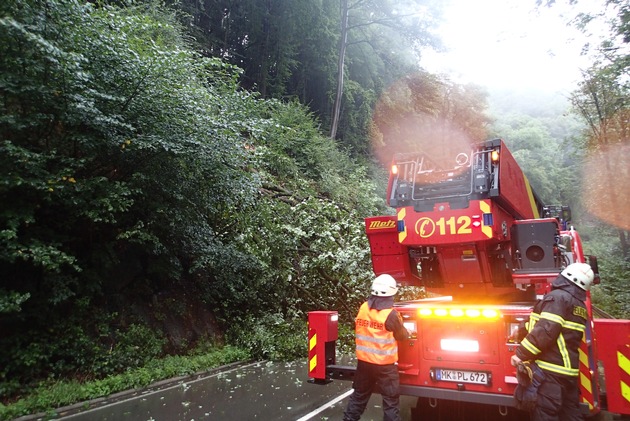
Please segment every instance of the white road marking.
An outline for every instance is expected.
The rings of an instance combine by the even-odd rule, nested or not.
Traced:
[[[326,409],[333,405],[349,396],[353,391],[353,389],[348,390],[348,391],[329,402],[321,406],[315,410],[308,414],[295,421],[305,421],[309,420]]]

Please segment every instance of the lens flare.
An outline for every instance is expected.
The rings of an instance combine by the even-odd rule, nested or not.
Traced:
[[[586,159],[582,176],[584,193],[582,199],[589,212],[604,221],[621,229],[630,230],[630,196],[628,188],[630,184],[630,144],[617,143],[608,145],[601,145],[597,151],[591,151]]]

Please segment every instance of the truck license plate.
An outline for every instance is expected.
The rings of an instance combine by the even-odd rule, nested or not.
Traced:
[[[435,369],[435,374],[436,380],[441,381],[445,381],[476,384],[489,385],[490,381],[488,372],[467,371],[461,370]]]

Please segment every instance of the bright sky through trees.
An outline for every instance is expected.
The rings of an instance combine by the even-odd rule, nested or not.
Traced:
[[[448,51],[444,53],[428,51],[423,55],[421,63],[427,70],[447,74],[457,82],[470,82],[489,87],[503,88],[510,87],[536,87],[545,89],[570,90],[575,87],[575,82],[580,79],[580,68],[588,67],[589,62],[581,53],[585,38],[575,27],[566,25],[570,18],[574,18],[577,12],[574,7],[558,3],[551,8],[543,7],[536,8],[534,0],[449,0],[444,13],[445,22],[438,30]],[[596,3],[591,0],[581,7],[592,7]]]

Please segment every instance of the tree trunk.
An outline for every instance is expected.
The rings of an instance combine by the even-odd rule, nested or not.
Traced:
[[[330,136],[333,140],[336,136],[339,123],[340,110],[343,93],[344,81],[344,68],[345,54],[347,45],[349,8],[348,7],[348,0],[342,0],[341,32],[339,53],[338,66],[337,87],[335,100],[333,110],[333,115]]]
[[[618,230],[618,234],[620,241],[622,253],[624,260],[628,260],[630,253],[630,246],[628,243],[628,232],[624,230]]]

